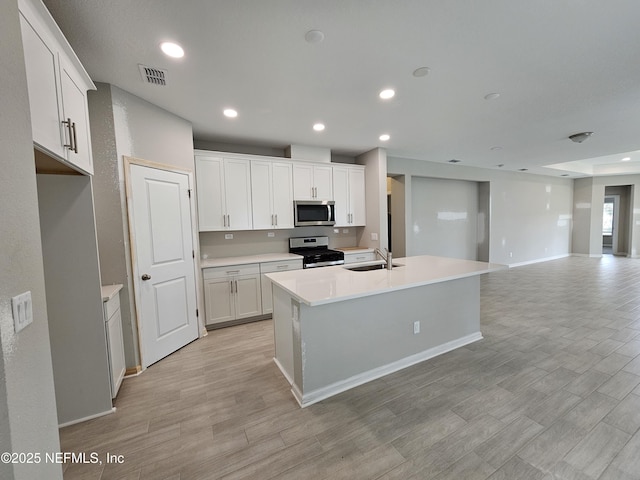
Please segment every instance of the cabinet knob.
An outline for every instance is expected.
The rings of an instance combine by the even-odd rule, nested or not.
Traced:
[[[141,277],[142,280],[145,281],[152,279],[150,278],[152,277],[148,274],[143,274]]]

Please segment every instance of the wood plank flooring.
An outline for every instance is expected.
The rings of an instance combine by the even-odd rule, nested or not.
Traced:
[[[640,261],[604,255],[601,259],[573,257],[483,275],[481,321],[483,340],[354,389],[301,410],[289,392],[289,386],[272,362],[273,345],[271,320],[214,331],[153,366],[138,377],[126,379],[116,402],[117,413],[60,430],[62,451],[124,454],[124,464],[65,465],[65,479],[189,480],[208,479],[358,479],[597,480],[640,480]]]

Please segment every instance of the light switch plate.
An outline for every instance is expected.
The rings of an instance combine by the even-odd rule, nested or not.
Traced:
[[[28,291],[12,298],[12,308],[14,323],[15,333],[17,333],[33,322],[33,314],[31,292]]]
[[[371,240],[373,241],[377,241],[378,239],[378,234],[374,232],[375,233],[371,233]]]

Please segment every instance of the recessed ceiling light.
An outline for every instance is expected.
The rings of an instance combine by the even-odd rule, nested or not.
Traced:
[[[503,147],[499,146],[494,146],[489,150],[493,151],[497,151],[502,150]]]
[[[395,93],[396,92],[392,89],[383,89],[379,94],[380,98],[383,99],[390,99],[394,97]]]
[[[324,130],[325,129],[325,125],[321,123],[317,123],[313,125],[313,128],[314,130],[319,132]]]
[[[383,134],[379,136],[379,140],[384,141],[388,141],[390,139],[390,135],[388,134]]]
[[[223,113],[224,115],[230,118],[234,118],[238,116],[238,112],[236,110],[229,108],[228,108],[223,111]]]
[[[632,159],[629,157],[625,157],[621,159],[621,161],[626,162],[626,161],[630,161]]]
[[[499,93],[490,93],[484,96],[485,101],[486,100],[492,100],[496,99],[501,96],[500,95]]]
[[[170,42],[163,42],[160,46],[161,50],[168,56],[175,58],[180,58],[184,56],[184,51],[182,47],[177,44]]]
[[[325,36],[323,32],[319,30],[309,30],[305,35],[305,39],[308,43],[313,44],[321,43],[324,40]]]
[[[416,77],[423,77],[428,75],[430,71],[430,68],[428,67],[420,67],[413,71],[413,76]]]

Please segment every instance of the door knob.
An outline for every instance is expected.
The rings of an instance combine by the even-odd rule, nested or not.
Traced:
[[[152,277],[148,274],[143,274],[141,277],[142,280],[145,281],[152,279],[150,278]]]

